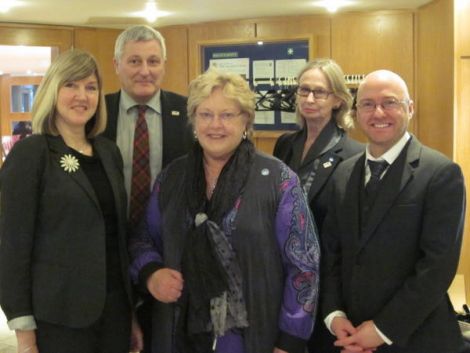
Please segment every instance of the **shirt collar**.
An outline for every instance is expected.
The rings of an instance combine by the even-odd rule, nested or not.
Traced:
[[[132,108],[140,104],[130,97],[130,96],[126,91],[122,90],[121,89],[121,93],[120,102],[121,106],[127,113]],[[157,90],[159,91],[145,104],[149,107],[156,112],[160,114],[161,114],[161,103],[160,98],[161,94],[161,90]]]
[[[384,160],[390,165],[396,160],[408,141],[411,137],[411,136],[406,130],[405,133],[400,139],[400,140],[381,156],[378,158],[373,157],[370,153],[369,150],[369,145],[367,145],[366,150],[366,162],[367,164],[367,160],[376,161],[382,161]]]

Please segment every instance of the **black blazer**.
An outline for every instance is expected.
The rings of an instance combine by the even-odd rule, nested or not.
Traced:
[[[364,183],[365,154],[354,157],[342,163],[335,174],[333,182],[332,201],[324,226],[325,252],[323,256],[322,298],[325,315],[337,310],[344,310],[354,325],[372,319],[379,329],[395,343],[391,346],[382,345],[377,352],[412,353],[458,353],[462,348],[462,337],[447,292],[455,274],[459,258],[465,211],[465,193],[463,176],[459,166],[441,154],[422,145],[413,137],[397,159],[390,167],[382,181],[367,222],[361,225],[360,201]]]
[[[162,169],[174,159],[187,153],[193,141],[193,137],[191,129],[188,123],[187,112],[187,98],[183,96],[167,91],[161,90],[160,100],[161,98],[162,120],[163,154],[162,159]],[[116,142],[117,130],[117,122],[119,114],[120,91],[105,96],[108,115],[107,127],[102,135]]]
[[[106,294],[106,240],[104,219],[95,193],[84,172],[81,168],[74,172],[66,172],[60,163],[61,158],[70,152],[60,136],[34,135],[17,143],[8,156],[0,172],[1,198],[0,227],[0,304],[9,320],[21,316],[32,315],[37,319],[70,327],[85,327],[96,321],[102,313]],[[121,157],[117,147],[105,138],[98,137],[92,141],[95,152],[100,158],[112,189],[116,207],[119,249],[122,267],[122,277],[131,302],[130,282],[127,270],[128,264],[126,229],[126,194],[124,188]]]
[[[310,207],[312,211],[321,237],[321,230],[327,211],[329,197],[328,196],[328,186],[335,170],[342,161],[365,150],[363,145],[352,139],[343,131],[338,129],[340,138],[331,148],[321,155],[317,155],[309,153],[301,164],[300,160],[306,137],[306,131],[303,129],[292,133],[286,133],[279,137],[275,145],[273,155],[283,161],[296,172],[299,173],[306,167],[310,169],[311,162],[315,159],[319,158],[319,166],[313,183],[307,195]],[[325,145],[330,141],[326,135],[328,141],[326,141]],[[298,154],[298,158],[294,157]]]

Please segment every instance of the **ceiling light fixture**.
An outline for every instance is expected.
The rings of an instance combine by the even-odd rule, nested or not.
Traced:
[[[355,2],[352,1],[344,0],[324,0],[320,1],[316,1],[313,6],[317,6],[326,8],[328,12],[333,13],[334,13],[340,8],[346,6],[351,5]]]
[[[5,13],[7,12],[13,7],[21,5],[21,3],[17,1],[13,0],[0,0],[0,13]]]
[[[169,12],[158,10],[157,5],[155,1],[148,1],[145,6],[145,10],[141,11],[133,14],[139,17],[143,17],[150,23],[155,23],[158,18],[163,17],[169,15]]]
[[[149,23],[153,23],[157,20],[158,16],[158,12],[156,4],[154,1],[149,1],[151,2],[147,2],[145,8],[144,13],[145,11],[145,17]]]
[[[457,0],[455,3],[455,8],[457,12],[459,12],[464,11],[466,7],[470,7],[470,0]]]

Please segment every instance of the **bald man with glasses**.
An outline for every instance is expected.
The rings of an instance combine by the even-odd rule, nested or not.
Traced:
[[[447,292],[455,274],[458,265],[465,213],[465,192],[463,176],[460,167],[438,152],[422,145],[407,129],[415,108],[402,77],[390,71],[379,70],[368,75],[358,88],[356,111],[357,123],[368,139],[366,152],[344,162],[339,166],[334,178],[329,209],[323,230],[324,245],[322,279],[322,306],[326,325],[337,338],[335,343],[343,352],[444,353],[464,352],[464,343]]]

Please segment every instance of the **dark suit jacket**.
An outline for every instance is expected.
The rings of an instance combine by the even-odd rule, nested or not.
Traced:
[[[395,343],[391,346],[383,345],[377,352],[412,353],[458,353],[462,347],[462,338],[447,294],[447,290],[455,274],[458,262],[464,221],[465,194],[463,177],[459,166],[437,152],[421,145],[417,139],[413,137],[383,178],[373,207],[365,225],[361,226],[360,195],[364,186],[364,174],[365,154],[354,157],[342,163],[335,174],[333,182],[332,201],[324,226],[325,247],[322,286],[323,307],[326,313],[343,309],[355,326],[366,320],[372,320],[383,333]]]
[[[92,186],[81,168],[74,172],[66,172],[60,165],[61,158],[70,152],[60,136],[34,135],[16,143],[0,171],[1,199],[0,226],[0,303],[9,320],[20,316],[31,315],[40,320],[71,327],[85,327],[96,321],[102,313],[106,294],[106,245],[105,224],[100,206]],[[105,138],[97,137],[93,142],[94,149],[100,158],[113,191],[118,222],[118,238],[123,280],[131,302],[130,284],[127,271],[128,263],[126,228],[126,194],[124,188],[121,157],[117,147]]]
[[[344,160],[364,150],[364,145],[348,137],[344,131],[337,129],[341,137],[327,151],[321,154],[309,153],[301,164],[300,160],[306,138],[306,131],[304,129],[291,133],[287,133],[279,137],[275,145],[273,155],[283,161],[297,173],[310,172],[312,161],[319,158],[319,166],[313,183],[307,195],[310,207],[312,211],[321,236],[321,230],[324,219],[326,215],[329,199],[327,190],[334,172],[340,163]],[[324,147],[330,142],[330,136],[325,136]]]
[[[187,153],[193,142],[193,134],[187,118],[187,98],[177,94],[167,91],[161,90],[160,98],[161,102],[162,132],[162,169],[166,167],[171,161]],[[117,129],[119,113],[120,97],[120,91],[112,94],[105,95],[108,117],[107,126],[103,135],[115,142],[117,135]],[[151,315],[153,298],[148,294],[143,297],[145,304],[140,306],[136,313],[144,334],[144,352],[150,352],[152,332],[151,331]],[[126,163],[132,163],[132,161],[126,161]]]
[[[192,132],[188,124],[187,113],[187,98],[183,96],[167,91],[161,90],[162,128],[163,144],[162,169],[174,159],[187,153],[193,141]],[[117,130],[117,122],[119,113],[120,91],[115,93],[106,95],[106,101],[108,116],[107,127],[102,135],[116,142]]]

